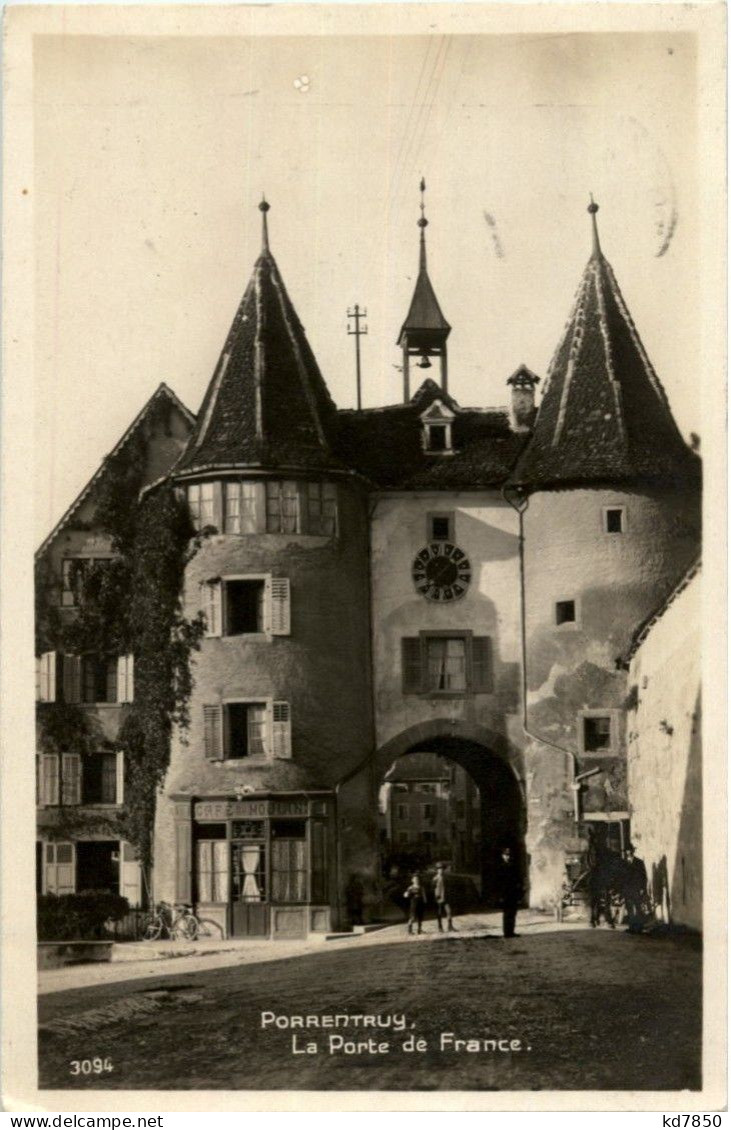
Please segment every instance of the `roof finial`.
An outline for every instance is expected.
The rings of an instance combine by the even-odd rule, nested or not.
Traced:
[[[594,201],[593,194],[590,193],[590,204],[587,209],[592,218],[593,236],[593,256],[600,256],[601,252],[596,215],[599,209],[599,205]]]
[[[425,211],[424,194],[426,189],[425,178],[422,176],[420,183],[421,202],[420,203],[421,216],[417,223],[420,229],[420,263],[419,261],[420,270],[426,270],[425,228],[428,226],[428,221],[425,217]]]
[[[262,251],[269,251],[267,216],[267,212],[271,209],[263,193],[262,199],[258,207],[262,214]]]

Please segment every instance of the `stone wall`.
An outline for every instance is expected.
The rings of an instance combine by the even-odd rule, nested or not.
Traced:
[[[699,572],[669,605],[651,629],[631,660],[629,680],[632,708],[628,717],[628,779],[633,840],[639,858],[644,861],[658,918],[700,930],[702,923],[702,776],[701,753],[701,576]]]

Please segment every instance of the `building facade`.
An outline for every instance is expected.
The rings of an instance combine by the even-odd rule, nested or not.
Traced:
[[[593,245],[571,315],[547,373],[541,406],[534,404],[538,377],[522,365],[508,379],[508,407],[462,408],[448,391],[447,340],[451,331],[429,276],[422,194],[417,281],[397,342],[403,357],[404,402],[375,409],[338,411],[332,402],[269,247],[266,203],[262,203],[263,246],[195,421],[164,472],[187,502],[201,542],[186,568],[182,597],[186,616],[205,616],[206,635],[194,658],[189,730],[173,737],[170,764],[155,814],[155,897],[194,903],[228,935],[288,938],[347,924],[345,891],[355,878],[364,891],[367,915],[378,916],[382,892],[379,862],[379,795],[391,766],[418,754],[442,757],[474,783],[470,830],[484,899],[495,897],[496,861],[508,842],[522,859],[531,906],[549,906],[558,898],[567,865],[581,853],[589,822],[628,833],[631,816],[627,787],[627,672],[616,665],[636,630],[697,556],[700,536],[699,458],[685,445],[601,248],[592,205]],[[439,376],[412,390],[412,375],[434,368]]]

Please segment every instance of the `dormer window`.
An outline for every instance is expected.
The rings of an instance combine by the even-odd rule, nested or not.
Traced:
[[[421,416],[423,431],[422,439],[425,452],[439,456],[453,454],[452,439],[452,425],[454,418],[454,414],[448,406],[439,400],[435,400]]]

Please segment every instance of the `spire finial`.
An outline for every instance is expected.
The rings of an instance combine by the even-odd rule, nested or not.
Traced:
[[[268,252],[269,248],[268,234],[267,217],[267,213],[270,209],[270,205],[266,200],[264,193],[262,199],[258,207],[262,215],[262,249]]]
[[[426,188],[426,184],[423,175],[420,182],[420,190],[421,196],[420,207],[421,215],[417,223],[420,230],[420,270],[426,270],[425,228],[428,226],[428,221],[425,216],[425,210],[424,195]]]
[[[590,203],[587,209],[592,218],[593,238],[593,255],[600,256],[601,252],[596,215],[599,209],[599,205],[594,201],[593,194],[590,193]]]

